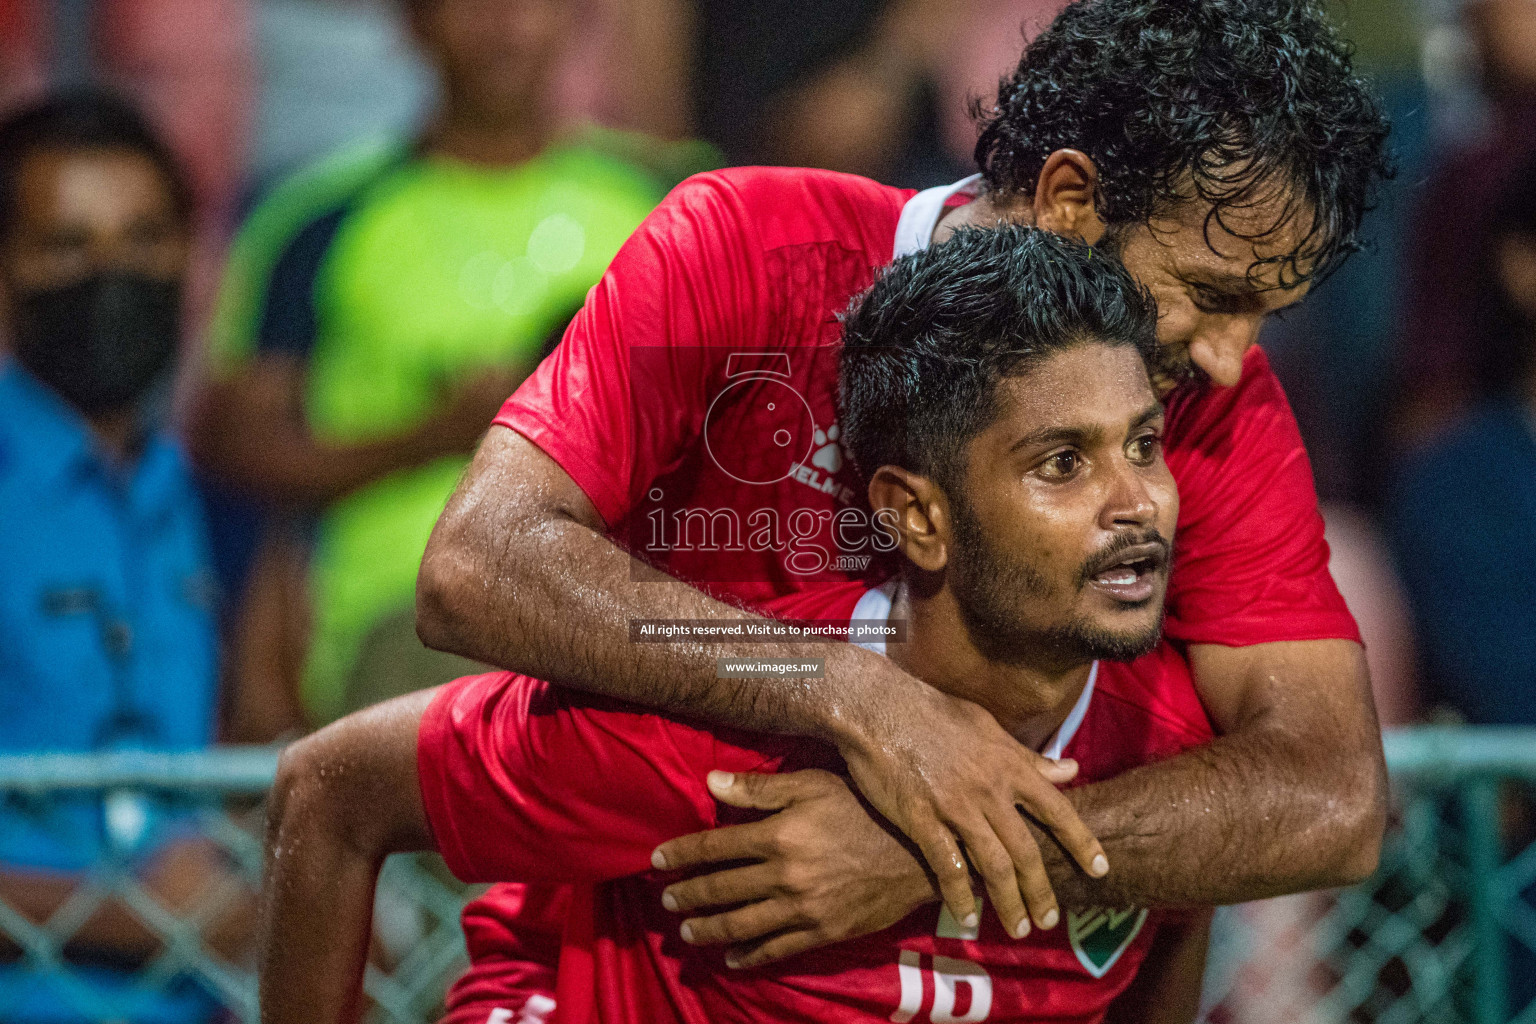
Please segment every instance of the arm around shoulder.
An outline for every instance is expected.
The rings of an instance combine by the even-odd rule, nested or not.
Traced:
[[[1386,822],[1388,787],[1382,743],[1363,647],[1351,640],[1337,639],[1260,644],[1247,647],[1194,645],[1188,650],[1198,689],[1227,745],[1245,753],[1260,819],[1252,823],[1261,839],[1267,835],[1269,852],[1245,851],[1272,862],[1276,875],[1294,874],[1286,888],[1296,890],[1356,884],[1376,871]]]

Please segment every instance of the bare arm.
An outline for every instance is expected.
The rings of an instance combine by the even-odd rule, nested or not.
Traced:
[[[1192,913],[1187,920],[1163,925],[1131,985],[1113,1002],[1105,1019],[1106,1024],[1192,1024],[1199,1013],[1212,913],[1209,909]]]
[[[938,876],[942,893],[960,921],[974,915],[968,868],[959,841],[982,872],[1004,925],[1015,931],[1025,923],[1025,906],[1038,924],[1058,913],[1038,852],[1014,807],[1020,803],[1048,826],[1087,870],[1103,853],[1046,777],[1062,782],[1076,769],[1060,770],[1013,740],[980,707],[937,692],[878,655],[849,644],[630,644],[629,619],[749,619],[753,617],[641,565],[607,539],[598,513],[576,483],[539,448],[509,429],[493,427],[432,534],[418,581],[417,629],[426,645],[570,686],[721,724],[759,731],[815,737],[837,745],[860,789],[885,816],[913,838]],[[716,658],[727,656],[825,658],[824,679],[717,679]]]
[[[374,887],[381,862],[388,853],[430,849],[432,843],[421,802],[416,766],[417,733],[421,717],[436,691],[431,689],[389,701],[344,719],[284,750],[268,808],[260,982],[262,1020],[269,1023],[354,1021],[360,1015],[361,981],[368,950]]]
[[[1127,901],[1145,904],[1226,904],[1357,882],[1375,871],[1385,824],[1386,771],[1362,648],[1347,640],[1262,644],[1241,649],[1198,644],[1187,652],[1202,696],[1221,736],[1211,744],[1161,764],[1147,766],[1068,794],[1087,822],[1097,829],[1120,869],[1113,880],[1062,883],[1063,897],[1091,902]]]
[[[1057,894],[1066,905],[1209,905],[1231,903],[1356,882],[1375,870],[1385,819],[1385,770],[1362,650],[1350,641],[1316,641],[1237,648],[1198,646],[1188,652],[1203,696],[1222,736],[1210,745],[1067,793],[1086,825],[1099,836],[1116,869],[1096,880],[1072,868],[1052,842],[1041,843]],[[738,944],[737,959],[749,965],[877,930],[935,897],[919,861],[865,813],[857,799],[823,773],[773,778],[741,775],[716,795],[737,806],[788,810],[759,822],[685,837],[661,847],[668,864],[689,869],[734,860],[761,860],[756,873],[718,872],[673,885],[668,896],[681,911],[745,903],[737,910],[689,921],[694,942]],[[860,849],[861,870],[848,865],[848,849]]]
[[[449,454],[469,454],[503,402],[527,371],[488,370],[463,382],[446,396],[443,409],[423,423],[396,434],[358,443],[333,443],[316,437],[303,415],[304,368],[300,361],[287,357],[263,356],[228,378],[209,382],[196,402],[188,437],[194,457],[209,472],[231,484],[269,499],[316,504],[328,502],[386,475]]]

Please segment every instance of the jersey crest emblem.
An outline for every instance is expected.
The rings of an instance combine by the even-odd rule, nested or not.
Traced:
[[[1149,914],[1145,908],[1134,908],[1120,909],[1096,908],[1070,911],[1068,915],[1068,934],[1071,946],[1081,965],[1095,978],[1101,978],[1112,968],[1139,933]]]

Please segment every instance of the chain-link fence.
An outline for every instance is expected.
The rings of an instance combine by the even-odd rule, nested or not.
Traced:
[[[1394,783],[1393,820],[1379,873],[1362,886],[1222,910],[1213,937],[1205,1016],[1211,1024],[1374,1022],[1381,1024],[1536,1024],[1536,842],[1518,790],[1536,779],[1536,730],[1416,729],[1387,736]],[[276,752],[264,749],[169,755],[132,752],[0,757],[0,790],[6,821],[50,822],[62,807],[90,808],[100,844],[89,867],[77,872],[5,872],[0,885],[0,1021],[38,1016],[40,1007],[93,1020],[165,1020],[228,1017],[253,1021],[257,1015],[250,932],[260,871],[261,800],[275,769]],[[467,893],[433,858],[395,857],[384,866],[375,916],[375,938],[365,981],[372,1020],[402,1023],[433,1020],[445,985],[464,965],[457,915]]]
[[[78,873],[6,867],[0,887],[0,1021],[76,1019],[111,1021],[254,1020],[258,1019],[252,938],[262,863],[263,802],[276,768],[277,750],[262,748],[171,754],[136,752],[0,756],[0,826],[50,828],[67,833],[77,810],[90,814],[96,836],[60,835],[60,846],[95,849],[91,865]],[[435,1020],[445,988],[466,964],[458,916],[468,892],[434,857],[389,858],[380,876],[372,949],[365,977],[370,1021],[404,1024]]]
[[[1531,900],[1536,873],[1536,833],[1530,828],[1526,785],[1536,780],[1536,730],[1448,728],[1395,729],[1385,739],[1394,795],[1391,822],[1378,873],[1359,887],[1222,909],[1217,917],[1206,984],[1206,1020],[1214,1024],[1334,1024],[1452,1024],[1536,1024],[1536,913]]]

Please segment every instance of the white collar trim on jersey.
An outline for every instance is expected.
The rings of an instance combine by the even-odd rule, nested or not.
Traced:
[[[1091,666],[1087,681],[1079,697],[1066,718],[1046,744],[1041,754],[1048,759],[1060,759],[1085,719],[1093,695],[1100,662],[1094,661]],[[855,605],[851,618],[857,620],[873,620],[883,623],[889,621],[898,594],[899,580],[892,579],[878,588],[867,590]],[[853,641],[856,645],[884,656],[887,652],[885,640]]]
[[[895,578],[888,581],[880,587],[868,590],[864,593],[854,607],[851,618],[857,620],[875,620],[881,624],[889,621],[894,605],[899,583]],[[887,655],[886,642],[882,639],[852,641],[855,645],[872,651],[883,656]]]
[[[1063,752],[1075,736],[1086,716],[1094,690],[1100,662],[1096,660],[1092,663],[1087,681],[1081,694],[1066,718],[1042,751],[1042,756],[1057,761],[1063,756]]]
[[[904,206],[896,229],[893,260],[924,250],[930,243],[935,229],[949,199],[960,192],[974,197],[981,191],[982,177],[978,172],[953,184],[927,189],[912,197]]]

